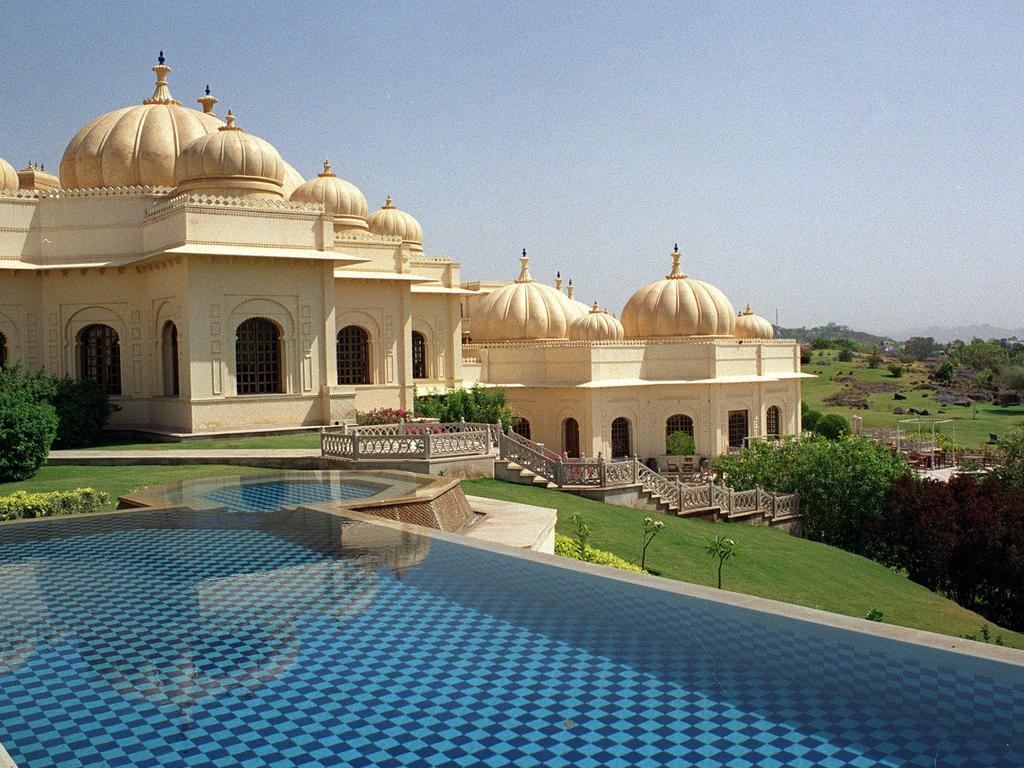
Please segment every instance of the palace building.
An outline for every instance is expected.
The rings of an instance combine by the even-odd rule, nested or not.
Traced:
[[[329,163],[308,182],[267,142],[245,129],[244,115],[216,115],[217,99],[206,89],[192,109],[171,97],[168,66],[160,55],[152,97],[98,116],[76,132],[64,151],[57,176],[31,164],[20,172],[0,158],[0,360],[95,381],[120,407],[111,424],[121,428],[184,433],[332,424],[353,419],[356,412],[380,407],[413,408],[413,392],[440,392],[464,386],[503,386],[521,420],[518,429],[559,452],[575,455],[661,455],[667,431],[692,433],[699,453],[714,454],[753,438],[800,431],[799,348],[794,341],[773,339],[772,325],[748,310],[739,316],[719,289],[685,275],[677,249],[668,275],[637,290],[618,318],[555,287],[532,280],[525,251],[514,282],[463,282],[458,262],[425,252],[422,225],[388,198],[372,213],[363,192],[337,175]]]

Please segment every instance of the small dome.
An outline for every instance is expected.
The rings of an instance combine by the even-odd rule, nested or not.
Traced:
[[[226,124],[216,132],[198,138],[183,148],[177,159],[175,170],[178,192],[201,192],[209,194],[225,194],[235,196],[263,196],[282,197],[285,174],[285,164],[279,153],[269,142],[245,132],[235,125],[234,114],[229,110]]]
[[[389,195],[383,207],[371,215],[367,221],[370,232],[380,236],[400,237],[410,250],[422,252],[422,228],[419,222],[411,215],[395,207]]]
[[[619,320],[598,307],[596,301],[590,310],[584,315],[571,322],[568,331],[568,337],[573,340],[594,341],[615,341],[624,339],[624,329],[622,324]]]
[[[479,309],[472,319],[471,335],[474,342],[552,339],[566,338],[569,323],[576,319],[566,297],[553,287],[533,281],[528,269],[528,258],[524,249],[521,261],[521,272],[516,281],[492,292],[483,299]]]
[[[290,198],[293,192],[306,181],[304,178],[295,168],[285,161],[283,161],[285,169],[285,175],[282,189],[282,193],[285,198]]]
[[[356,229],[367,230],[366,216],[368,211],[366,198],[358,188],[349,182],[339,178],[332,172],[330,162],[325,162],[323,171],[316,178],[304,183],[292,192],[290,199],[299,202],[323,204],[326,212],[334,216],[335,231]]]
[[[687,277],[682,273],[679,265],[680,255],[677,246],[672,254],[673,264],[671,273],[663,279],[647,285],[635,292],[628,301],[622,313],[622,322],[627,338],[641,338],[719,335],[732,335],[735,323],[735,312],[733,306],[719,289],[707,283]]]
[[[19,189],[19,179],[17,171],[4,159],[0,157],[0,191],[13,191]]]
[[[745,312],[741,313],[735,321],[734,336],[744,339],[774,339],[774,329],[770,321],[752,312],[749,304],[747,304]]]
[[[216,131],[223,124],[215,116],[181,106],[180,102],[172,98],[167,83],[167,76],[172,69],[166,66],[161,52],[158,65],[152,67],[158,78],[153,96],[139,105],[122,108],[97,117],[85,125],[67,145],[60,164],[60,183],[66,189],[130,186],[174,186],[176,157],[182,147],[199,137]]]

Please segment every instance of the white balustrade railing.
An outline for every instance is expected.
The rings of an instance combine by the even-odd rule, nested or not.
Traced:
[[[457,424],[421,423],[406,423],[345,427],[342,431],[326,428],[321,431],[321,452],[324,457],[355,460],[366,459],[428,459],[440,457],[479,456],[489,455],[492,447],[492,427],[497,429],[499,425],[471,425],[461,422]]]

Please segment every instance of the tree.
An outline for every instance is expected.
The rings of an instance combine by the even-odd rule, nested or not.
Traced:
[[[846,347],[842,347],[837,356],[837,361],[842,362],[852,362],[854,358],[854,354],[853,350]]]
[[[956,368],[952,362],[948,360],[944,360],[937,368],[935,372],[935,379],[939,381],[946,382],[952,381],[956,373]]]
[[[74,380],[66,377],[57,381],[53,401],[59,420],[58,434],[54,446],[61,449],[82,447],[94,444],[98,441],[109,418],[119,408],[111,403],[109,395],[89,380]]]
[[[805,431],[814,431],[822,416],[820,412],[810,407],[805,401],[801,401],[801,413],[802,429]]]
[[[46,459],[57,432],[58,424],[57,412],[51,402],[54,392],[54,378],[42,372],[27,374],[20,366],[0,366],[0,483],[26,479],[33,476]]]
[[[664,527],[664,522],[660,521],[654,521],[649,516],[643,519],[643,537],[641,563],[641,568],[646,570],[646,553],[649,546],[657,535]]]
[[[829,349],[833,348],[833,343],[829,338],[819,337],[814,338],[811,345],[812,349],[819,350]]]
[[[463,419],[468,422],[493,424],[500,421],[506,429],[511,426],[516,417],[508,405],[505,390],[499,387],[494,388],[475,386],[471,390],[459,389],[450,391],[445,394],[431,394],[415,397],[415,416],[435,418],[442,422],[453,423]]]
[[[888,370],[892,378],[902,378],[904,371],[904,366],[896,363],[893,363],[888,366]]]
[[[1004,365],[1000,370],[997,379],[1001,388],[1013,391],[1024,391],[1024,365]]]
[[[935,352],[938,348],[934,338],[930,337],[912,337],[903,342],[903,352],[908,360],[918,361],[926,359]]]
[[[713,539],[709,540],[704,549],[713,557],[717,559],[717,585],[718,589],[722,589],[722,569],[725,562],[736,557],[736,541],[731,538],[727,538],[717,534]]]
[[[860,554],[871,554],[875,537],[871,526],[882,516],[887,494],[893,482],[910,472],[904,459],[884,446],[864,437],[848,436],[832,442],[819,436],[800,440],[785,439],[779,444],[754,443],[740,453],[718,456],[713,465],[724,473],[727,484],[740,491],[759,487],[782,493],[799,493],[805,536]]]
[[[949,358],[955,365],[970,368],[975,371],[983,371],[996,372],[1009,361],[1008,351],[998,342],[975,339],[968,344],[956,343],[950,345],[948,351]]]

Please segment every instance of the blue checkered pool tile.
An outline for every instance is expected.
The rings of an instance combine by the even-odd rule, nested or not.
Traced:
[[[237,515],[160,516],[131,513],[0,528],[0,739],[20,767],[215,766],[253,768],[480,766],[612,768],[828,768],[1024,766],[1024,668],[889,641],[687,597],[364,524],[343,525],[318,513],[280,517],[255,515],[240,527]]]
[[[349,484],[326,481],[321,482],[271,481],[273,482],[232,484],[203,494],[201,498],[205,501],[227,507],[231,512],[267,512],[295,506],[331,501],[353,500],[374,495],[380,488],[358,484]]]

